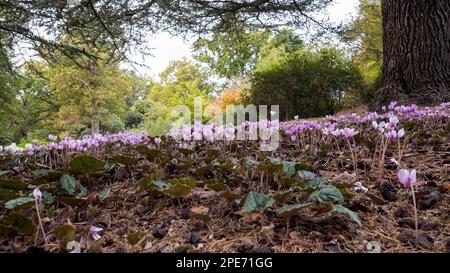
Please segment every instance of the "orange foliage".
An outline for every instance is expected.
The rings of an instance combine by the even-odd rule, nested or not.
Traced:
[[[223,109],[228,105],[238,105],[242,103],[241,93],[241,89],[239,88],[228,88],[224,89],[223,94],[213,103],[216,105],[221,109]]]

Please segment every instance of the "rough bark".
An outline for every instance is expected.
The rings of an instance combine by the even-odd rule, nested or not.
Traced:
[[[380,90],[376,93],[375,98],[371,106],[372,110],[377,110],[391,101],[397,101],[401,104],[436,105],[450,100],[450,0],[382,0],[383,30],[383,42],[384,46],[383,57],[384,63]]]

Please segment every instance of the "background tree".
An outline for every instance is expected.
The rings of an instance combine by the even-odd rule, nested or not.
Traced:
[[[237,26],[232,32],[223,32],[217,31],[212,34],[211,38],[199,38],[194,44],[194,58],[199,61],[208,65],[210,69],[220,76],[229,79],[236,77],[242,77],[252,70],[254,67],[260,51],[267,42],[269,37],[269,31],[250,31],[245,29],[241,26]]]
[[[380,87],[381,74],[383,63],[382,53],[383,49],[382,24],[381,2],[369,0],[360,0],[357,17],[353,21],[349,28],[344,35],[344,40],[351,42],[353,51],[354,49],[353,61],[361,72],[364,80],[364,87],[359,94],[363,102],[366,103],[372,101],[375,93]]]
[[[144,128],[151,134],[160,134],[166,129],[170,128],[171,124],[175,119],[172,115],[172,111],[176,105],[184,105],[190,108],[192,113],[194,109],[194,97],[203,97],[203,108],[208,105],[211,95],[216,92],[215,84],[209,81],[210,75],[197,64],[185,60],[172,61],[171,63],[160,75],[160,80],[152,85],[144,100],[137,102],[134,107],[134,111],[141,114]]]
[[[160,1],[148,0],[141,1],[117,0],[113,1],[93,0],[65,1],[56,0],[38,1],[16,0],[9,0],[0,2],[0,36],[8,37],[16,43],[20,41],[28,44],[39,54],[44,58],[51,61],[56,61],[61,54],[79,64],[84,66],[79,57],[84,56],[92,60],[99,58],[85,47],[94,48],[107,55],[110,62],[126,59],[128,50],[133,47],[146,52],[147,37],[144,33],[150,34],[159,31],[169,31],[177,35],[191,33],[198,33],[203,34],[228,29],[240,23],[254,27],[267,27],[275,25],[292,25],[303,26],[322,24],[314,18],[317,12],[328,6],[333,0],[304,0],[282,1],[256,0],[211,1],[183,0]],[[80,40],[60,40],[62,36],[80,37]],[[12,49],[11,45],[1,45],[8,47]]]
[[[280,120],[292,120],[295,114],[305,118],[322,116],[335,113],[340,107],[340,101],[349,90],[360,86],[360,76],[356,67],[337,50],[332,48],[323,48],[317,51],[304,47],[293,52],[289,53],[274,47],[261,58],[251,78],[251,86],[245,101],[258,105],[280,105]]]
[[[40,135],[42,131],[46,131],[43,125],[45,120],[53,115],[57,110],[57,102],[52,91],[46,85],[43,79],[36,75],[34,71],[39,68],[40,64],[35,62],[28,62],[21,70],[16,72],[15,75],[7,74],[0,76],[1,89],[0,102],[0,123],[2,130],[0,138],[11,141],[17,141],[21,139],[26,139],[35,135]]]
[[[110,119],[119,120],[125,116],[126,110],[126,103],[124,98],[132,94],[132,87],[131,78],[126,74],[121,72],[116,65],[108,65],[98,61],[92,64],[92,70],[82,69],[72,64],[59,64],[48,68],[45,74],[48,81],[48,85],[55,93],[57,99],[60,104],[59,110],[51,124],[53,124],[53,128],[61,128],[65,134],[73,134],[77,135],[87,132],[90,126],[90,132],[97,134],[100,133],[100,128],[102,123],[106,123]],[[120,125],[115,131],[122,129]]]

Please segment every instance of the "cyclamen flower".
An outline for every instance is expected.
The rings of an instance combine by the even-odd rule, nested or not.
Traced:
[[[40,188],[35,188],[33,191],[33,196],[39,206],[40,202],[41,204],[42,198],[42,194],[40,190],[38,189]]]
[[[388,109],[391,110],[392,110],[396,107],[397,103],[396,101],[391,101],[389,105],[388,104]]]
[[[300,118],[298,117],[300,116],[296,115],[294,117],[295,120],[298,120]]]
[[[28,143],[26,144],[25,145],[25,150],[28,151],[32,151],[33,149],[33,145]]]
[[[180,143],[178,146],[179,148],[186,149],[188,148],[188,144],[186,143]]]
[[[91,226],[88,233],[89,233],[89,234],[94,240],[98,240],[101,239],[101,236],[97,233],[103,231],[103,228],[95,227],[96,226]]]
[[[405,133],[404,129],[403,128],[398,131],[398,132],[394,130],[390,131],[385,134],[388,138],[393,140],[397,140],[403,137]]]
[[[401,169],[398,173],[398,176],[400,183],[406,187],[410,188],[411,187],[415,184],[417,177],[415,168],[414,170],[409,171],[405,169]]]
[[[384,122],[384,121],[379,123],[379,125],[376,121],[372,121],[372,127],[377,131],[380,133],[384,133],[384,132],[388,126],[389,125]]]
[[[364,187],[361,182],[356,182],[355,185],[354,189],[355,191],[364,192],[364,193],[368,191],[368,188]]]
[[[53,142],[57,140],[57,136],[51,135],[49,135],[48,138],[51,142]]]
[[[399,121],[399,119],[395,116],[391,116],[389,119],[389,128],[394,128],[398,125]]]
[[[354,130],[356,129],[350,128],[344,128],[342,131],[342,135],[347,138],[351,138],[360,132],[356,131]]]
[[[161,138],[155,138],[154,140],[156,145],[160,145],[161,141],[162,142]]]
[[[397,166],[400,164],[395,158],[392,158],[388,160],[388,162]]]

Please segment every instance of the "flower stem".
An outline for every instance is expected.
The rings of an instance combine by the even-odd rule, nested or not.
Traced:
[[[45,231],[43,227],[42,222],[40,216],[39,209],[39,205],[36,199],[35,202],[35,203],[37,215],[38,220],[40,229],[41,229],[44,240],[45,246],[46,249],[48,247],[48,243]]]
[[[418,245],[418,223],[417,210],[415,194],[414,187],[412,183],[411,186],[413,200],[414,212],[415,222],[415,226],[416,248]]]

